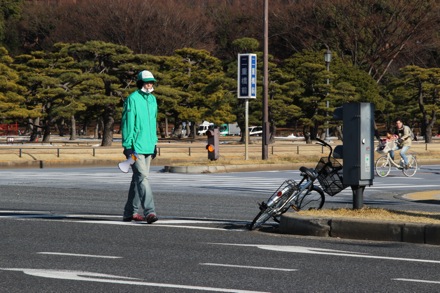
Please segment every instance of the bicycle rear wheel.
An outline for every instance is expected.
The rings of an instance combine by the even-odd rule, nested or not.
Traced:
[[[385,177],[388,176],[391,170],[391,165],[388,161],[388,156],[382,156],[378,158],[375,164],[376,170],[376,174],[381,177]]]
[[[259,212],[252,222],[249,227],[249,230],[252,230],[257,228],[266,222],[272,215],[272,213],[268,210],[272,210],[272,208],[267,208]]]
[[[322,208],[325,202],[325,196],[323,190],[318,187],[314,185],[313,185],[311,190],[306,190],[305,194],[299,196],[296,202],[296,209],[299,210],[311,210],[316,209],[318,210]]]
[[[291,205],[283,206],[285,202],[291,198],[291,196],[296,189],[295,185],[286,185],[288,186],[282,189],[283,194],[280,197],[278,201],[272,205],[268,206],[264,201],[260,206],[260,211],[249,226],[249,229],[252,230],[260,226],[272,217],[273,217],[276,222],[279,222],[279,219],[275,215],[284,213]],[[280,212],[280,208],[283,207],[284,210]]]
[[[405,176],[410,177],[414,176],[415,175],[417,171],[418,165],[416,158],[416,156],[411,154],[408,154],[407,157],[408,163],[408,167],[407,169],[405,168],[402,170]]]

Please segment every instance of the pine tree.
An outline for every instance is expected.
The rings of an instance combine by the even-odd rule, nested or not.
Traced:
[[[30,117],[34,118],[38,116],[38,112],[31,108],[27,108],[25,94],[26,88],[20,85],[20,76],[18,72],[11,67],[13,60],[9,55],[8,51],[4,47],[0,47],[0,118],[5,122],[13,122],[19,119]]]

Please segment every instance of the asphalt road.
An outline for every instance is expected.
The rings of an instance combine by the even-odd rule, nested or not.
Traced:
[[[0,289],[5,292],[260,292],[436,292],[440,290],[440,249],[436,246],[401,243],[345,240],[285,235],[277,233],[275,225],[269,224],[261,231],[248,231],[245,226],[257,213],[256,202],[265,198],[283,179],[298,176],[297,172],[265,172],[193,175],[152,172],[151,178],[160,220],[152,225],[141,223],[123,223],[120,218],[131,176],[110,168],[88,169],[48,169],[0,170]],[[416,203],[400,199],[401,195],[410,191],[439,189],[438,174],[440,165],[422,169],[414,178],[406,178],[395,172],[392,177],[376,179],[373,186],[366,189],[364,201],[366,205],[400,209],[439,210],[437,205]],[[327,200],[326,206],[351,206],[351,194],[349,190]]]

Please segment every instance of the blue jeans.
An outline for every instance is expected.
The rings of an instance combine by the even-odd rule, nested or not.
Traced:
[[[407,151],[409,150],[410,146],[406,146],[400,147],[396,145],[395,145],[391,151],[390,149],[390,155],[393,160],[394,160],[394,151],[397,150],[401,149],[400,154],[400,155],[403,160],[406,166],[407,164],[408,166],[408,160],[406,154]]]
[[[143,209],[144,217],[155,212],[155,207],[153,198],[153,194],[150,186],[148,177],[149,173],[151,160],[151,156],[139,155],[136,161],[132,166],[133,174],[129,190],[128,197],[124,210],[124,218],[131,217],[133,214],[138,213],[139,207],[141,205]]]

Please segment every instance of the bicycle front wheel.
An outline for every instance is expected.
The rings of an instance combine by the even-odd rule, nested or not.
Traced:
[[[415,175],[417,171],[418,165],[416,158],[416,156],[409,154],[408,156],[407,154],[408,163],[408,167],[407,169],[405,168],[402,170],[405,176],[410,177],[414,176]]]
[[[305,194],[299,196],[296,202],[296,209],[299,210],[311,210],[315,209],[318,210],[322,208],[325,202],[325,196],[323,190],[318,187],[313,185],[311,190],[306,190]]]
[[[378,158],[375,164],[376,170],[376,174],[381,177],[385,177],[388,176],[391,170],[391,165],[388,161],[388,156],[382,156]]]

